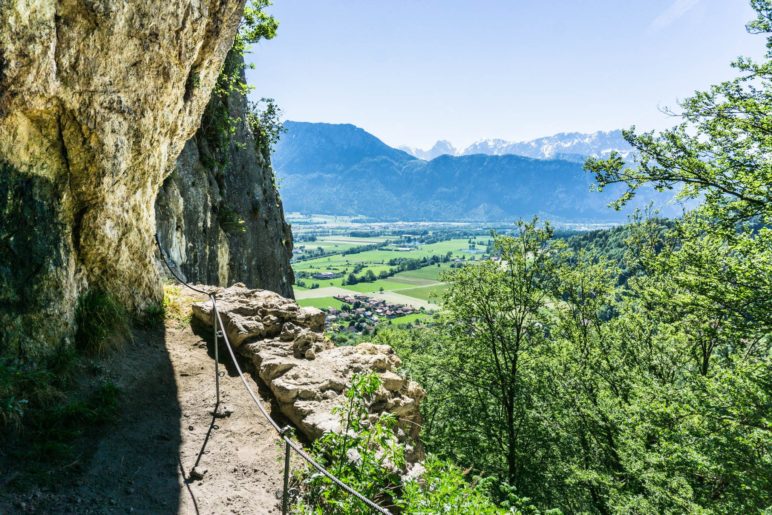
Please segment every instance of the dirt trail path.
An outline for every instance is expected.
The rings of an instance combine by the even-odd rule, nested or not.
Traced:
[[[221,366],[221,404],[233,412],[229,417],[213,420],[211,413],[215,400],[213,346],[186,322],[167,320],[163,329],[137,331],[131,344],[106,360],[107,374],[122,391],[121,417],[94,446],[77,471],[64,474],[57,490],[39,490],[14,498],[11,505],[0,504],[1,513],[170,513],[193,514],[229,513],[250,514],[280,513],[280,503],[276,496],[282,484],[283,454],[273,430],[257,411],[237,375],[226,366]],[[203,479],[194,482],[187,478],[200,455],[198,470],[205,471]],[[221,363],[226,363],[227,356],[221,348]],[[269,409],[271,402],[261,393]]]
[[[180,460],[187,475],[195,464],[208,433],[209,437],[198,465],[199,470],[206,471],[202,480],[193,482],[188,481],[186,491],[181,494],[180,513],[196,513],[196,504],[200,513],[280,513],[280,506],[277,495],[282,486],[283,452],[275,431],[258,412],[237,374],[230,366],[220,366],[221,410],[230,410],[232,414],[224,418],[213,419],[211,412],[215,399],[213,348],[193,333],[189,325],[167,328],[166,346],[169,351],[177,382],[182,416],[180,420],[181,432]],[[220,348],[220,364],[228,364],[229,358]],[[264,404],[269,408],[270,400],[263,395]],[[254,391],[259,387],[251,378]],[[177,479],[182,484],[181,472]]]

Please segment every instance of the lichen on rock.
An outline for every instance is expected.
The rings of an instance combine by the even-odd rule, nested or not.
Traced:
[[[49,200],[58,197],[62,185],[46,177],[23,174],[10,165],[0,162],[0,329],[0,349],[7,350],[22,358],[34,358],[44,353],[50,341],[57,338],[60,329],[70,330],[67,314],[75,308],[77,298],[68,293],[67,285],[73,280],[74,269],[66,242],[68,238],[67,227],[61,220],[61,208]],[[60,326],[50,324],[51,319],[59,321]]]

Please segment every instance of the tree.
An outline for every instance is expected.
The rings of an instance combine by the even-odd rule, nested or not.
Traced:
[[[232,46],[226,58],[217,80],[204,116],[204,121],[201,128],[213,152],[213,165],[224,167],[228,164],[229,154],[228,149],[233,142],[233,137],[243,122],[250,127],[255,135],[258,151],[265,156],[269,155],[271,146],[280,135],[282,127],[276,128],[281,114],[272,99],[261,99],[267,103],[265,110],[254,104],[248,105],[248,111],[243,118],[232,115],[233,107],[230,101],[233,96],[246,96],[252,88],[246,83],[245,72],[246,66],[244,57],[250,50],[252,46],[262,40],[269,40],[275,38],[278,27],[278,20],[264,11],[271,5],[271,0],[250,0],[245,6],[243,15]],[[191,81],[185,88],[196,88],[198,79],[196,74],[191,74]]]
[[[262,98],[257,102],[249,102],[246,120],[255,138],[257,149],[264,157],[269,158],[273,147],[279,140],[281,136],[286,130],[281,119],[281,110],[272,98]],[[323,249],[319,247],[320,254],[324,253]]]
[[[588,159],[586,169],[594,174],[600,187],[615,183],[626,183],[627,190],[614,205],[620,206],[634,196],[637,189],[648,184],[659,189],[680,189],[680,198],[700,199],[700,205],[675,223],[665,235],[654,233],[645,221],[630,246],[638,258],[620,320],[629,334],[637,334],[631,354],[636,357],[636,377],[630,381],[637,402],[628,401],[621,407],[628,422],[622,426],[627,463],[639,470],[639,488],[661,504],[649,504],[654,510],[709,508],[719,512],[755,512],[770,504],[770,427],[766,418],[770,401],[772,312],[772,134],[772,37],[767,36],[767,56],[761,64],[739,58],[733,65],[740,76],[699,92],[681,103],[681,112],[671,114],[681,120],[675,127],[657,134],[626,131],[625,136],[638,154],[633,166],[626,165],[617,154],[607,159]],[[748,26],[750,33],[772,33],[772,1],[752,0],[758,16]],[[629,493],[616,501],[628,509],[638,502]]]
[[[498,237],[495,248],[501,255],[501,263],[486,261],[479,265],[456,269],[447,277],[451,282],[444,304],[452,320],[449,328],[454,345],[449,353],[460,359],[451,366],[458,366],[454,373],[468,383],[478,400],[476,432],[493,442],[495,450],[504,461],[496,465],[497,457],[491,457],[497,470],[513,485],[523,482],[528,458],[524,451],[527,446],[522,433],[528,422],[531,391],[526,380],[534,355],[539,353],[545,342],[544,322],[542,310],[545,306],[550,281],[555,269],[554,251],[549,243],[553,230],[547,225],[540,229],[535,219],[531,223],[518,222],[518,237]]]
[[[761,64],[741,57],[731,65],[741,73],[737,78],[712,86],[708,91],[700,91],[680,104],[681,112],[669,112],[673,117],[682,120],[675,127],[657,134],[653,132],[636,134],[634,127],[622,133],[637,154],[635,166],[628,166],[617,152],[607,159],[589,158],[584,167],[594,174],[600,190],[609,184],[624,183],[628,190],[613,204],[618,208],[631,199],[642,185],[652,185],[661,190],[680,188],[680,198],[703,199],[702,206],[706,215],[731,224],[761,216],[768,220],[772,213],[772,116],[772,36],[767,36],[767,56]],[[770,0],[753,0],[751,4],[759,16],[746,26],[751,33],[771,34],[772,29]]]

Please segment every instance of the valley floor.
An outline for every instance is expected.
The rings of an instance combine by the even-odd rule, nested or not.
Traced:
[[[57,471],[56,488],[33,488],[24,493],[0,494],[0,513],[231,513],[248,514],[281,513],[278,497],[282,486],[283,454],[274,431],[258,413],[237,375],[225,366],[220,366],[222,406],[234,412],[230,417],[213,420],[211,411],[215,401],[213,349],[211,343],[191,329],[190,322],[166,320],[164,328],[135,331],[133,343],[105,360],[106,372],[122,391],[121,416],[100,439],[92,442],[71,467]],[[200,453],[199,471],[206,471],[201,481],[186,480]],[[221,351],[221,363],[227,362]],[[183,297],[189,303],[195,298]]]
[[[399,305],[404,305],[416,308],[425,308],[431,310],[439,309],[438,305],[423,299],[412,297],[395,292],[387,291],[380,293],[364,293],[369,297],[380,300],[383,300],[389,303]],[[307,290],[300,290],[295,292],[295,296],[301,305],[305,305],[304,300],[311,299],[324,299],[339,296],[345,296],[363,294],[360,292],[354,291],[340,287],[331,286]],[[411,290],[436,286],[435,284],[415,287]]]

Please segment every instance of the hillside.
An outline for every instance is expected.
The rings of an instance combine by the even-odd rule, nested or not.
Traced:
[[[291,211],[344,215],[358,214],[385,219],[440,220],[505,220],[537,214],[556,221],[591,222],[624,221],[632,208],[644,205],[654,198],[651,194],[642,194],[628,211],[614,212],[606,206],[620,192],[615,187],[601,193],[591,191],[592,179],[576,160],[537,159],[514,155],[491,155],[441,156],[427,162],[388,146],[376,137],[354,126],[295,122],[285,122],[287,132],[274,150],[273,159],[285,207]]]

